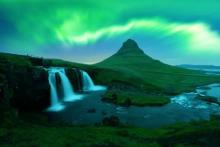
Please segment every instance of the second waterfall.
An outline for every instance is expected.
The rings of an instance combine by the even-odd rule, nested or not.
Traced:
[[[76,70],[79,72],[77,73],[81,75],[81,78],[79,78],[80,76],[76,74],[77,76],[70,78],[67,75],[65,68],[57,67],[52,67],[48,69],[48,79],[50,87],[50,100],[51,104],[49,108],[48,107],[48,111],[59,111],[65,108],[64,107],[61,103],[64,102],[71,102],[82,99],[83,95],[82,94],[78,94],[74,91],[80,91],[81,93],[84,91],[90,91],[101,90],[105,87],[93,85],[94,84],[91,78],[87,72],[80,70]],[[79,83],[82,83],[81,86],[82,87],[83,88],[79,88],[80,86],[76,86],[76,85],[80,85]],[[70,70],[73,75],[74,75],[74,70]],[[78,81],[77,82],[77,83],[74,82]]]
[[[64,107],[61,103],[61,101],[73,101],[81,99],[82,96],[74,93],[73,88],[67,76],[66,77],[65,69],[63,68],[57,68],[53,67],[55,68],[49,68],[48,71],[48,79],[50,87],[50,101],[51,103],[49,109],[48,107],[48,111],[59,111],[63,109],[64,109]],[[60,80],[60,84],[62,85],[59,85],[57,78],[61,79]],[[58,87],[61,87],[61,91],[58,90]],[[62,98],[61,96],[62,94]]]

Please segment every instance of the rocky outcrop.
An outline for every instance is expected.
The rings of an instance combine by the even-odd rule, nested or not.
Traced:
[[[11,106],[19,110],[42,110],[46,108],[49,104],[49,99],[50,93],[48,81],[48,76],[47,71],[46,71],[42,68],[32,66],[28,64],[17,64],[14,62],[10,62],[10,60],[4,59],[2,58],[0,61],[0,74],[2,79],[1,80],[0,89],[1,100],[2,98],[0,105],[4,105],[2,101],[6,102]]]
[[[30,68],[25,68],[21,70],[23,71],[17,72],[16,72],[8,79],[13,78],[13,80],[9,80],[13,86],[13,96],[11,102],[14,107],[20,110],[42,110],[48,107],[50,103],[49,96],[50,98],[50,90],[48,82],[48,76],[47,71],[41,68],[37,68],[34,67]]]
[[[74,88],[74,91],[77,92],[82,92],[83,90],[83,76],[81,70],[76,68],[68,68],[64,71],[66,71],[66,75],[67,75],[70,81]]]

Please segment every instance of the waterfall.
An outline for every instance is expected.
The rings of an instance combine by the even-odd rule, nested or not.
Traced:
[[[63,109],[64,109],[64,107],[61,103],[62,101],[67,102],[79,100],[82,98],[82,95],[76,94],[74,91],[73,87],[65,71],[65,68],[58,68],[54,67],[48,69],[48,79],[50,87],[50,94],[51,104],[49,108],[46,110],[51,111],[59,111]],[[71,81],[74,82],[79,81],[82,83],[82,87],[83,91],[95,91],[107,89],[104,87],[95,85],[93,81],[87,72],[79,70],[82,75],[82,78],[78,77],[80,76],[75,76]],[[58,83],[57,82],[57,76],[60,78],[60,82]],[[77,78],[77,80],[74,80],[74,78]],[[81,88],[77,89],[80,90],[81,90]],[[60,84],[61,85],[57,85],[57,84]],[[75,89],[77,90],[76,86]],[[62,87],[60,88],[57,87]]]
[[[87,72],[83,71],[82,70],[83,80],[83,90],[86,91],[92,90],[96,87],[95,86],[91,78],[88,74]]]
[[[93,81],[87,72],[83,71],[82,70],[83,80],[83,91],[92,91],[103,90],[106,88],[102,86],[99,86],[95,85]]]
[[[51,103],[49,108],[46,110],[51,111],[59,111],[63,109],[64,109],[64,107],[61,103],[60,100],[67,101],[73,101],[81,99],[81,95],[78,95],[73,92],[73,88],[67,76],[66,77],[65,69],[63,68],[49,68],[48,71],[48,79],[50,87],[50,99]],[[56,78],[56,73],[58,74],[61,80],[61,85],[64,97],[63,98],[59,98],[58,94]]]
[[[47,109],[50,111],[59,111],[63,109],[64,107],[64,106],[60,104],[58,97],[56,85],[56,79],[55,74],[56,72],[52,69],[50,69],[48,73],[49,75],[48,74],[48,79],[50,87],[50,94],[51,104],[49,108]]]
[[[62,89],[63,87],[64,99],[62,100],[67,101],[73,101],[81,99],[81,96],[74,93],[73,88],[67,76],[66,75],[65,70],[63,67],[58,73],[61,79]]]

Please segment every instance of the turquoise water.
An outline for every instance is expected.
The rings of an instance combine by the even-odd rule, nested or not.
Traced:
[[[220,107],[215,104],[209,104],[204,101],[199,100],[194,98],[199,94],[198,92],[184,93],[180,95],[171,98],[171,103],[161,107],[137,107],[133,106],[129,107],[123,107],[112,104],[106,103],[101,101],[101,97],[105,91],[101,91],[91,92],[87,93],[83,99],[75,102],[69,103],[65,103],[66,108],[62,111],[53,113],[48,113],[49,117],[52,121],[64,121],[76,124],[91,124],[100,123],[104,117],[113,115],[119,117],[120,121],[126,124],[142,127],[149,128],[155,128],[171,124],[178,122],[187,122],[193,120],[208,120],[211,114],[220,114]],[[215,96],[218,96],[220,89],[220,84],[213,86],[209,85],[210,89],[207,88],[207,92],[205,93],[210,93]],[[92,109],[96,111],[92,113],[87,112]]]

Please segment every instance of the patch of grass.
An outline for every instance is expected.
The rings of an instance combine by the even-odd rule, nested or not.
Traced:
[[[103,96],[102,100],[108,102],[109,102],[120,105],[125,106],[135,105],[136,106],[161,106],[169,103],[170,102],[170,98],[166,96],[158,95],[151,95],[140,92],[134,92],[116,91],[109,91]]]
[[[122,127],[96,126],[79,126],[60,124],[59,125],[53,124],[43,125],[25,122],[19,123],[15,126],[10,128],[0,128],[0,144],[3,146],[83,146],[87,147],[96,146],[126,146],[130,147],[137,146],[181,146],[189,146],[193,145],[198,146],[214,146],[220,143],[219,136],[220,138],[220,131],[219,120],[212,120],[210,121],[204,121],[187,123],[183,123],[172,125],[166,127],[155,129],[148,129],[132,127]]]

